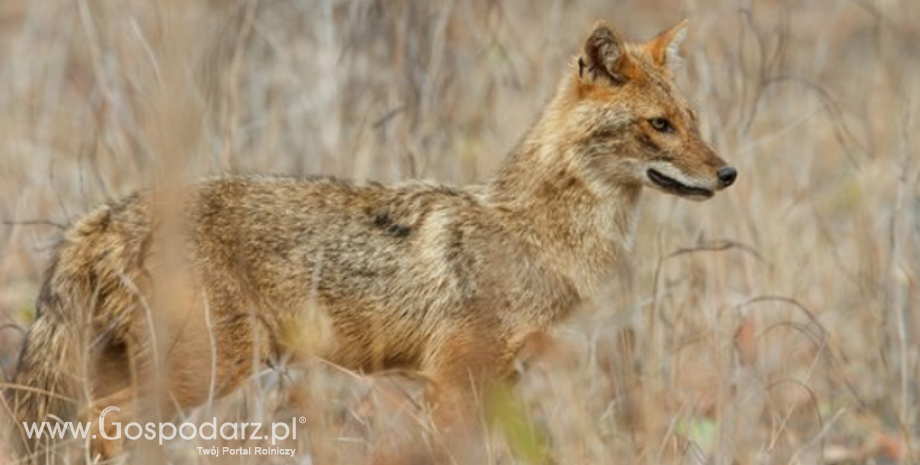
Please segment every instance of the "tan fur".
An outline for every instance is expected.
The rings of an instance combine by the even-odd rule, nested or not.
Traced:
[[[23,350],[17,381],[24,389],[11,389],[8,397],[17,421],[48,421],[51,414],[68,420],[85,411],[69,400],[89,399],[95,408],[118,404],[124,409],[137,397],[159,398],[158,413],[167,416],[233,390],[263,361],[279,355],[318,356],[346,367],[369,372],[394,366],[419,370],[437,385],[432,401],[444,413],[470,402],[470,384],[505,377],[524,342],[564,317],[588,297],[631,245],[642,186],[702,199],[732,183],[717,173],[727,166],[699,136],[695,113],[675,91],[670,67],[683,24],[646,44],[625,43],[618,33],[602,23],[593,28],[580,55],[569,64],[555,96],[491,182],[462,188],[417,182],[390,186],[333,179],[237,176],[206,180],[184,192],[176,228],[166,227],[150,191],[96,209],[77,222],[58,245],[38,300],[39,314]],[[650,167],[683,183],[688,190],[651,179]],[[653,118],[667,118],[670,131],[655,130]],[[117,446],[102,444],[97,450],[114,455]],[[174,242],[182,251],[164,259]],[[37,446],[24,441],[26,453]]]

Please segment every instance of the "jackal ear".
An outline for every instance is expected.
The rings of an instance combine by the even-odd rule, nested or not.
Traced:
[[[685,19],[675,26],[661,33],[645,45],[651,54],[656,64],[661,67],[667,67],[672,69],[680,65],[683,60],[680,54],[680,47],[683,41],[686,37],[688,21]]]
[[[584,56],[579,59],[579,74],[582,79],[594,80],[600,77],[607,79],[613,84],[618,85],[627,82],[634,71],[635,67],[625,49],[625,43],[620,34],[604,22],[598,22],[593,28],[584,45]]]

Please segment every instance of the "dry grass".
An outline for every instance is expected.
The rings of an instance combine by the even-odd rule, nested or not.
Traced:
[[[595,303],[568,321],[495,410],[502,429],[487,441],[497,463],[524,463],[544,446],[559,463],[711,463],[715,464],[916,463],[920,458],[920,138],[915,130],[920,122],[920,4],[911,0],[608,2],[588,0],[518,2],[485,0],[450,2],[361,0],[271,1],[3,1],[0,5],[0,293],[0,324],[25,327],[31,319],[46,249],[61,226],[99,202],[140,188],[229,170],[329,174],[389,181],[418,176],[461,184],[488,175],[545,102],[588,25],[606,17],[632,37],[647,37],[686,16],[692,21],[682,84],[703,115],[705,137],[741,171],[738,184],[704,205],[647,192],[634,255]],[[393,376],[365,377],[320,364],[264,371],[240,392],[216,404],[225,419],[309,416],[309,435],[298,436],[297,463],[340,463],[400,434],[419,435],[418,412],[399,390],[419,387]],[[22,337],[15,326],[4,326],[0,335],[0,361],[7,381]],[[178,441],[162,452],[174,463],[200,462],[194,443]],[[202,422],[210,415],[204,409],[189,414]]]

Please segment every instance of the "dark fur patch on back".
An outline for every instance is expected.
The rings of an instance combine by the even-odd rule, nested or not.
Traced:
[[[399,224],[393,220],[393,219],[388,213],[377,213],[374,217],[373,222],[375,226],[384,230],[391,235],[398,238],[404,238],[410,235],[412,229],[408,226]]]

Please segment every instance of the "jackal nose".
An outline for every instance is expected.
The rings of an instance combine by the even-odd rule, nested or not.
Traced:
[[[734,167],[728,166],[724,166],[726,167],[718,168],[717,175],[722,187],[727,187],[733,184],[737,176],[737,171]]]

